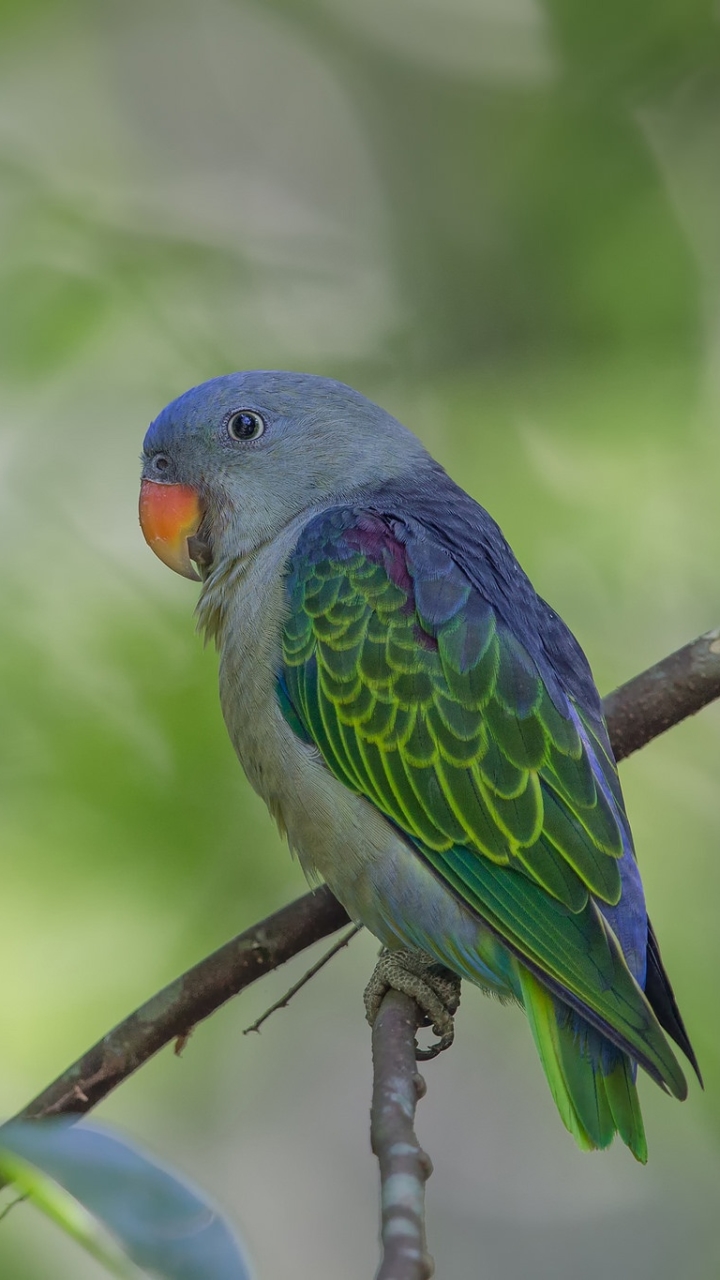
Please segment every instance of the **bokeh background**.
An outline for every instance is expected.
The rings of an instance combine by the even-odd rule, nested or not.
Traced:
[[[720,21],[715,0],[584,4],[571,0],[137,0],[4,0],[0,5],[0,579],[0,888],[0,1113],[11,1114],[117,1020],[205,952],[304,889],[302,878],[235,763],[217,708],[215,658],[193,634],[194,586],[169,574],[143,545],[137,524],[138,454],[146,425],[167,400],[204,378],[240,367],[289,367],[342,377],[397,413],[498,519],[531,577],[582,639],[604,692],[720,620]],[[436,1165],[428,1191],[429,1239],[442,1280],[509,1280],[515,1276],[706,1280],[720,1268],[717,1215],[720,1180],[720,712],[711,707],[621,767],[654,921],[707,1081],[680,1107],[646,1081],[641,1089],[652,1157],[643,1171],[623,1149],[582,1157],[559,1124],[522,1016],[466,991],[454,1051],[429,1066],[418,1130]],[[256,1037],[241,1030],[307,966],[303,957],[198,1028],[180,1061],[166,1050],[99,1111],[215,1193],[244,1237],[262,1280],[365,1280],[376,1265],[376,1171],[368,1149],[369,1041],[360,999],[376,947],[362,936]],[[5,1280],[89,1280],[102,1272],[23,1205],[0,1224],[0,1272]]]

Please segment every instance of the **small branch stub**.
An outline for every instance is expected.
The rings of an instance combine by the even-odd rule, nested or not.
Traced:
[[[416,1071],[415,1037],[422,1016],[413,999],[392,989],[384,996],[373,1026],[372,1041],[374,1080],[371,1113],[371,1147],[379,1162],[381,1183],[381,1228],[382,1258],[376,1280],[429,1280],[435,1268],[426,1248],[424,1217],[425,1211],[425,1183],[432,1170],[431,1162],[419,1144],[413,1128],[417,1101],[424,1093],[424,1083]]]

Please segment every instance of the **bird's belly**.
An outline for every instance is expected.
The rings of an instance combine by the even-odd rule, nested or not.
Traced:
[[[360,922],[388,948],[408,947],[426,951],[475,984],[502,996],[517,996],[514,961],[501,943],[440,881],[418,853],[368,800],[351,792],[335,778],[312,750],[303,746],[309,757],[295,786],[286,790],[279,805],[279,818],[308,878],[322,878],[355,921]]]
[[[387,947],[423,949],[473,983],[502,997],[517,997],[519,993],[514,961],[506,949],[470,909],[464,906],[436,876],[419,854],[367,799],[351,791],[332,775],[316,749],[299,740],[283,717],[273,693],[270,703],[245,707],[240,718],[237,686],[232,701],[222,700],[230,734],[249,781],[264,800],[310,880],[323,879],[354,921],[361,923]]]

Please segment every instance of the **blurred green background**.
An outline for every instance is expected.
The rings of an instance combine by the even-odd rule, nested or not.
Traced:
[[[579,634],[604,692],[720,620],[718,488],[720,473],[720,26],[715,0],[580,4],[572,0],[204,0],[4,0],[0,5],[0,524],[2,535],[0,834],[2,845],[0,1112],[10,1115],[111,1025],[203,953],[304,889],[303,880],[236,764],[219,716],[214,655],[193,634],[194,587],[168,573],[143,545],[137,524],[138,454],[146,425],[167,400],[204,378],[239,367],[291,367],[342,377],[398,414],[497,518],[536,585]],[[710,707],[621,768],[654,922],[707,1082],[680,1107],[643,1084],[651,1163],[642,1171],[623,1149],[582,1157],[558,1122],[523,1016],[466,991],[454,1051],[429,1067],[418,1130],[436,1165],[428,1191],[430,1244],[443,1280],[508,1280],[517,1276],[704,1280],[719,1272],[720,1094],[717,975],[720,964],[720,712]],[[244,1235],[263,1280],[362,1280],[376,1261],[376,1171],[368,1150],[369,1040],[360,998],[376,947],[363,936],[256,1037],[241,1030],[307,966],[303,957],[199,1028],[179,1061],[166,1051],[99,1111],[212,1190]],[[101,1272],[21,1206],[0,1227],[2,1280],[90,1280]]]

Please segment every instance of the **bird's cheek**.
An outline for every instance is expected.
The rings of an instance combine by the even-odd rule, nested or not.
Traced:
[[[140,523],[145,540],[161,561],[176,572],[190,579],[200,580],[189,555],[188,540],[198,532],[204,513],[200,498],[196,490],[190,486],[179,484],[166,484],[144,479],[141,485],[139,509]]]

